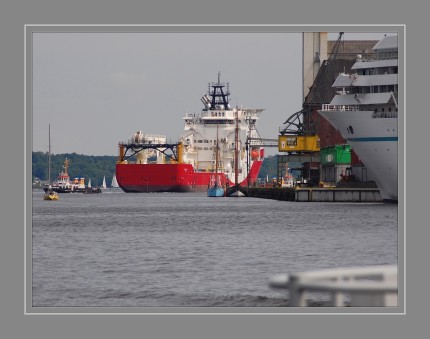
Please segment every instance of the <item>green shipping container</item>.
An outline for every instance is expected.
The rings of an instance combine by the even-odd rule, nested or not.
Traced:
[[[351,164],[351,149],[350,145],[346,144],[344,145],[337,145],[324,148],[320,149],[321,161],[321,165]]]

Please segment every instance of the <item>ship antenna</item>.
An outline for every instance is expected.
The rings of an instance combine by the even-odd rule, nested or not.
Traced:
[[[219,70],[218,75],[218,84],[220,84],[220,79],[221,73]]]

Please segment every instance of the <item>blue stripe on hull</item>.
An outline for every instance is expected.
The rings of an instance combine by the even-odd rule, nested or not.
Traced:
[[[350,138],[346,139],[349,141],[358,142],[371,142],[390,141],[398,141],[398,137],[365,137],[363,138]]]

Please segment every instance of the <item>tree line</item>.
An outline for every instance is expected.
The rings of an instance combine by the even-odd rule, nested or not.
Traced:
[[[110,181],[115,173],[115,167],[118,157],[116,156],[95,156],[83,155],[75,153],[67,153],[63,154],[51,154],[51,181],[55,180],[60,172],[63,170],[64,162],[67,157],[69,164],[68,172],[71,179],[77,177],[79,178],[84,177],[87,184],[89,177],[93,186],[101,186],[104,175],[106,177],[107,185],[110,186]],[[40,152],[32,152],[32,171],[33,181],[37,178],[41,181],[48,181],[48,153]],[[268,177],[270,179],[277,176],[277,156],[267,156],[264,160],[259,173],[259,178],[264,180]]]
[[[72,153],[66,153],[64,154],[51,154],[51,181],[55,180],[60,172],[63,171],[64,162],[66,158],[69,160],[69,165],[68,172],[71,179],[76,178],[85,178],[85,183],[88,183],[88,179],[91,179],[92,186],[100,186],[105,175],[108,187],[115,172],[115,167],[117,159],[117,156],[91,156]],[[32,152],[32,171],[33,181],[37,178],[42,181],[48,181],[48,153],[40,152]]]

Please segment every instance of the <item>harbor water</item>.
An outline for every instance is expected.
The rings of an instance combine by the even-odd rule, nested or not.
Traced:
[[[99,194],[68,193],[60,195],[60,201],[44,201],[42,190],[33,190],[32,211],[32,264],[32,283],[32,307],[88,306],[185,307],[273,307],[287,306],[287,294],[268,288],[268,280],[276,274],[328,268],[388,264],[397,264],[398,236],[397,205],[378,203],[295,202],[243,197],[210,198],[204,193],[171,193],[127,194],[118,189],[108,189]]]

